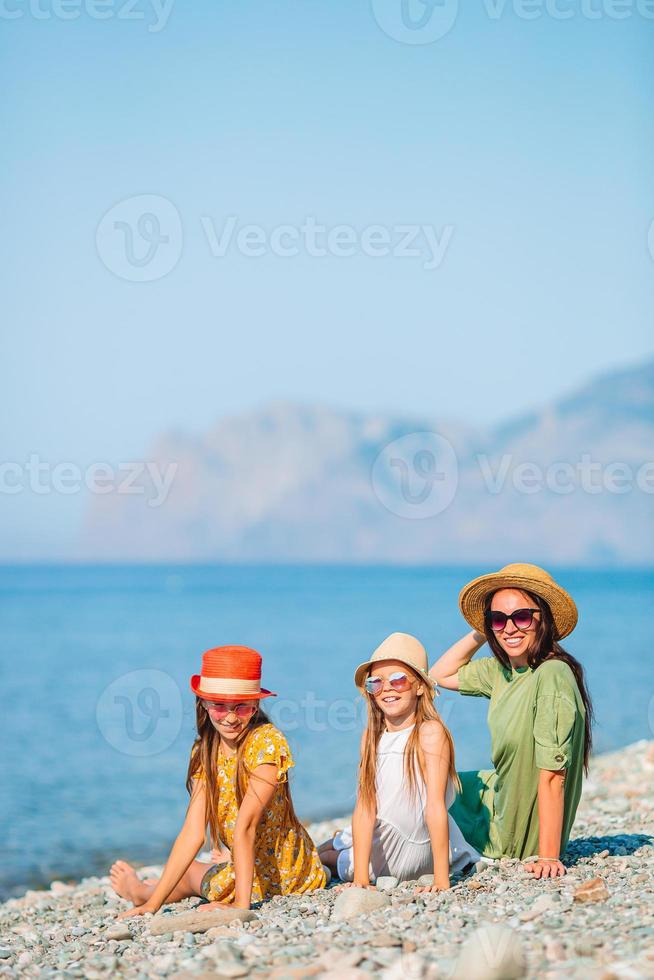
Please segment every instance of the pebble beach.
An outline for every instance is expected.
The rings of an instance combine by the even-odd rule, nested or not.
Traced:
[[[0,906],[0,977],[71,977],[93,980],[114,976],[145,980],[150,977],[193,978],[270,977],[293,980],[366,980],[370,975],[388,980],[457,980],[529,978],[654,978],[654,742],[642,741],[593,760],[566,855],[567,876],[540,883],[526,874],[520,861],[507,860],[479,866],[445,893],[415,896],[415,884],[380,879],[376,892],[332,887],[309,895],[276,899],[250,911],[195,911],[197,899],[165,907],[156,915],[118,921],[117,915],[129,905],[114,894],[106,877],[91,877],[74,884],[54,881],[48,890],[31,891]],[[319,844],[346,820],[311,824],[309,831]],[[159,867],[139,870],[143,877],[159,874]]]

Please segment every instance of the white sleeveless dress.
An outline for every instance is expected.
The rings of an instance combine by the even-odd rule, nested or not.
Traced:
[[[395,876],[401,881],[414,880],[424,874],[433,874],[433,860],[430,836],[425,818],[426,790],[421,774],[417,772],[417,792],[413,799],[406,781],[404,766],[404,751],[413,726],[398,732],[383,732],[378,747],[376,787],[377,793],[377,816],[374,828],[369,872],[371,881],[381,876]],[[481,856],[464,838],[453,818],[448,813],[451,873],[458,873],[470,864],[479,861]],[[333,847],[338,850],[337,869],[342,881],[353,881],[354,871],[352,829],[348,828],[334,836]],[[448,780],[445,803],[448,810],[457,795],[452,781]]]

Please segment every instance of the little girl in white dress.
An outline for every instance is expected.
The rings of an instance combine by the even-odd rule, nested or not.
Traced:
[[[435,687],[428,673],[427,653],[416,638],[396,632],[386,639],[369,660],[356,670],[355,682],[368,697],[369,723],[362,737],[358,797],[351,828],[339,832],[319,849],[321,859],[342,881],[365,887],[381,876],[394,876],[401,882],[434,873],[434,883],[421,890],[434,891],[449,888],[449,873],[458,873],[481,858],[477,851],[467,843],[448,810],[455,798],[457,782],[452,739],[433,705]]]

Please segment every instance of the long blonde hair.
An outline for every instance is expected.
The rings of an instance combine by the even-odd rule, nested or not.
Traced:
[[[457,790],[460,790],[460,782],[455,768],[454,745],[450,731],[442,720],[434,704],[427,684],[417,673],[407,666],[418,682],[423,685],[423,695],[417,695],[414,727],[411,733],[404,752],[404,767],[409,794],[414,798],[417,792],[416,769],[425,780],[425,764],[419,741],[420,726],[427,721],[437,721],[442,727],[450,748],[449,776]],[[366,692],[368,716],[368,723],[364,733],[359,770],[359,797],[365,806],[371,809],[376,809],[377,802],[376,785],[376,771],[379,740],[385,729],[384,715],[372,695]]]
[[[196,711],[197,737],[192,748],[186,780],[186,788],[191,795],[193,779],[202,774],[206,782],[205,805],[205,822],[209,829],[212,845],[218,847],[220,840],[220,832],[218,816],[220,791],[217,773],[220,743],[220,735],[213,725],[207,711],[199,698],[196,698]],[[257,778],[247,766],[244,759],[244,753],[250,735],[263,725],[272,724],[260,705],[238,738],[236,757],[236,798],[239,809],[251,780]],[[290,829],[300,832],[302,828],[293,806],[288,779],[282,785],[285,801],[284,817],[279,832],[283,833]]]

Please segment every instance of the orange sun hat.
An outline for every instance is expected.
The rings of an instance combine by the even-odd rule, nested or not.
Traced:
[[[256,700],[277,695],[261,687],[261,677],[262,657],[256,650],[243,646],[223,646],[207,650],[202,656],[201,674],[192,676],[190,682],[191,689],[198,698],[214,701],[240,701]]]

